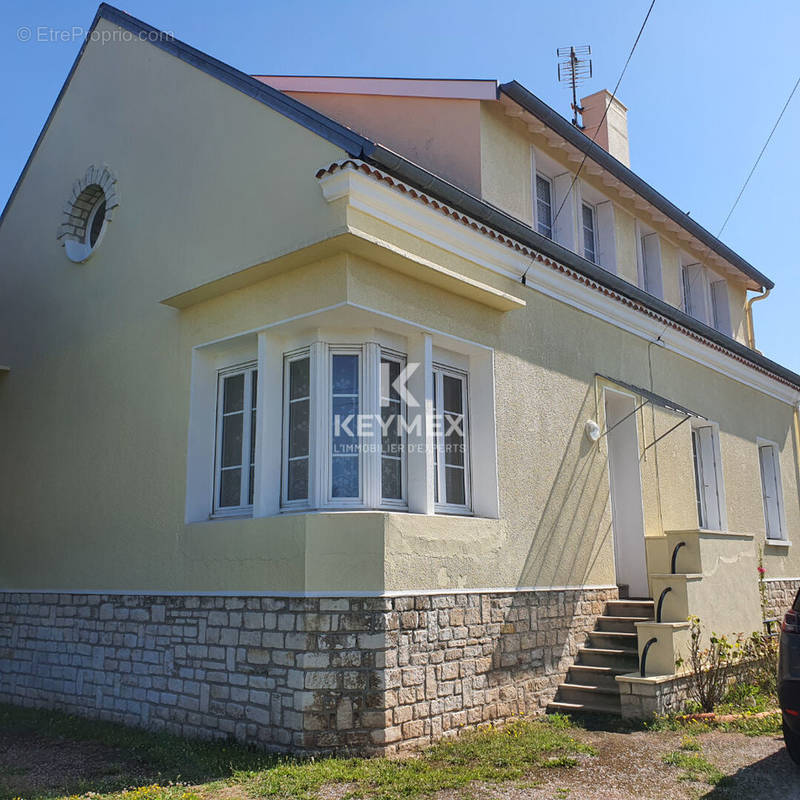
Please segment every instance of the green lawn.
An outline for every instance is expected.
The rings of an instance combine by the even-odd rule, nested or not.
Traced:
[[[40,770],[12,764],[0,768],[0,800],[88,796],[113,800],[194,800],[211,797],[223,790],[230,797],[315,798],[322,786],[344,783],[347,797],[368,797],[372,800],[415,800],[442,789],[460,789],[475,781],[491,783],[528,779],[538,770],[574,766],[579,755],[592,756],[594,750],[576,739],[569,719],[557,716],[529,721],[520,719],[501,728],[471,733],[431,747],[415,757],[400,759],[321,758],[301,760],[270,756],[239,745],[191,741],[164,734],[149,733],[109,723],[91,721],[55,712],[29,710],[0,705],[0,742],[23,742],[25,755],[37,747],[59,752],[58,743],[98,743],[92,758],[76,775],[53,766],[54,775],[42,775]]]

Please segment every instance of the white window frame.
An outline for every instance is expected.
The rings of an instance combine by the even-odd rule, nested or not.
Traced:
[[[377,508],[408,509],[408,439],[406,425],[402,424],[400,428],[401,451],[404,455],[400,457],[401,465],[401,498],[387,498],[383,496],[382,463],[384,456],[382,450],[378,454],[377,465],[378,473]],[[402,374],[407,365],[407,355],[381,346],[378,355],[378,365],[380,371],[380,364],[384,359],[398,363]],[[407,409],[405,396],[400,394],[400,417],[407,422]],[[383,395],[379,372],[378,393],[379,406],[378,411],[379,415],[382,408]]]
[[[363,438],[356,433],[358,452],[356,456],[350,456],[358,459],[358,473],[359,491],[357,497],[338,498],[333,496],[332,478],[333,474],[333,393],[332,376],[334,355],[355,355],[358,359],[358,414],[370,413],[366,407],[366,397],[371,387],[366,385],[365,376],[366,371],[364,347],[357,345],[343,345],[327,344],[325,355],[326,362],[324,387],[326,412],[324,424],[325,434],[322,446],[324,450],[323,490],[324,508],[366,507],[366,459],[363,447]],[[319,389],[319,384],[312,384],[312,397],[315,385]],[[313,452],[319,458],[319,449]]]
[[[222,446],[224,407],[224,387],[225,379],[241,374],[244,376],[243,395],[243,422],[242,439],[240,500],[248,501],[250,489],[250,465],[249,455],[254,432],[252,428],[252,386],[253,376],[257,371],[257,362],[251,362],[222,369],[217,372],[217,397],[215,443],[213,494],[212,501],[212,517],[242,516],[252,514],[253,504],[248,502],[241,502],[236,506],[220,506]],[[254,473],[258,466],[258,452],[254,460]],[[256,429],[258,426],[258,409],[256,404]],[[257,485],[257,476],[254,474],[253,483]]]
[[[758,450],[759,470],[765,525],[765,537],[768,544],[774,543],[782,545],[788,544],[788,540],[785,513],[782,478],[780,466],[780,448],[776,442],[758,437],[756,442]],[[773,467],[776,486],[776,495],[775,500],[778,529],[777,536],[770,530],[769,513],[767,506],[767,490],[761,457],[764,450],[772,450],[770,455]]]
[[[533,183],[534,193],[534,217],[536,232],[554,242],[554,215],[553,211],[554,199],[554,184],[552,179],[540,171],[534,170],[534,178]],[[550,235],[542,233],[539,228],[540,224],[539,213],[539,194],[538,181],[539,177],[549,185],[550,195],[549,203],[550,211]]]
[[[436,452],[434,478],[436,483],[438,499],[433,506],[436,513],[464,515],[472,514],[470,439],[469,427],[470,421],[469,376],[467,372],[435,361],[433,367],[433,377],[436,384],[434,395],[440,405],[434,405],[434,414],[438,424],[435,428],[435,444]],[[443,502],[442,498],[446,496],[446,466],[444,457],[445,433],[449,424],[441,411],[444,396],[443,389],[443,376],[458,378],[462,383],[463,429],[464,449],[464,485],[465,501],[464,505]]]
[[[313,345],[292,350],[283,354],[281,482],[280,505],[282,511],[311,510],[362,509],[408,510],[408,460],[406,424],[401,425],[402,456],[401,461],[402,498],[384,498],[382,494],[382,448],[377,444],[382,441],[379,421],[381,408],[380,364],[384,358],[399,363],[402,372],[407,363],[407,356],[395,349],[373,342],[338,344],[330,342],[318,342]],[[334,497],[332,483],[334,454],[332,446],[333,426],[332,364],[335,355],[354,355],[358,357],[359,394],[358,399],[358,413],[369,417],[371,435],[358,436],[359,460],[359,496],[351,498]],[[309,357],[310,382],[309,459],[309,479],[308,498],[288,501],[289,365],[293,360]],[[401,414],[405,424],[407,411],[405,399],[401,395]]]
[[[314,365],[311,357],[310,348],[306,347],[283,354],[282,378],[283,382],[282,444],[281,449],[281,506],[287,509],[308,507],[312,496],[313,473],[312,458],[314,442],[313,406],[311,397],[313,393],[314,377]],[[290,384],[290,367],[292,362],[304,359],[309,358],[309,412],[308,477],[307,498],[288,500],[289,472],[289,460]]]
[[[718,423],[696,418],[691,421],[691,443],[694,466],[695,486],[698,509],[698,525],[700,529],[727,531],[727,520],[725,490]]]
[[[729,336],[732,334],[732,328],[730,310],[730,297],[728,287],[728,282],[724,277],[719,277],[715,275],[710,276],[708,284],[710,309],[712,326],[717,330]],[[715,292],[715,285],[722,296]]]
[[[581,198],[581,209],[580,224],[582,253],[584,257],[592,263],[598,265],[598,240],[597,213],[596,206]],[[588,209],[591,215],[592,223],[592,236],[593,242],[592,246],[593,252],[592,258],[587,254],[585,244],[585,238],[586,228],[583,217],[584,212],[584,208]]]

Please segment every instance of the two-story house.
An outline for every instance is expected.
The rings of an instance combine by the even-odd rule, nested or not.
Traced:
[[[799,376],[756,351],[750,305],[774,283],[629,169],[626,108],[603,90],[585,99],[587,130],[579,130],[516,82],[249,76],[103,4],[0,220],[0,701],[59,708],[190,735],[236,738],[281,748],[390,750],[521,713],[588,707],[639,715],[662,707],[681,691],[674,665],[692,612],[721,632],[756,630],[762,625],[756,567],[761,549],[774,605],[800,585],[798,426]]]

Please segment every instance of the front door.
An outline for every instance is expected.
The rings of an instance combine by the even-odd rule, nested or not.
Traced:
[[[628,585],[629,597],[644,598],[649,596],[645,549],[643,512],[637,423],[636,400],[634,396],[606,389],[605,394],[606,425],[608,444],[609,469],[614,550],[617,584]]]

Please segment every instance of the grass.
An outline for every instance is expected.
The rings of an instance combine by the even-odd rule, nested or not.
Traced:
[[[472,782],[493,783],[526,779],[537,769],[568,768],[578,763],[577,755],[593,755],[595,750],[574,738],[571,721],[562,715],[534,720],[517,720],[501,728],[475,732],[432,746],[416,756],[403,759],[318,758],[298,759],[272,756],[235,744],[192,741],[162,733],[151,733],[104,722],[92,721],[59,713],[0,705],[0,732],[35,735],[49,740],[102,742],[112,760],[123,762],[116,774],[98,776],[94,781],[62,779],[43,789],[33,789],[24,771],[0,776],[0,800],[8,800],[24,794],[24,798],[90,797],[108,800],[204,800],[228,785],[248,796],[292,800],[313,800],[324,786],[342,785],[348,798],[368,797],[372,800],[417,800],[442,789],[467,789]]]
[[[727,777],[715,766],[708,761],[701,753],[690,753],[683,750],[679,750],[664,755],[662,759],[664,763],[684,770],[678,779],[688,781],[702,782],[716,786]]]

